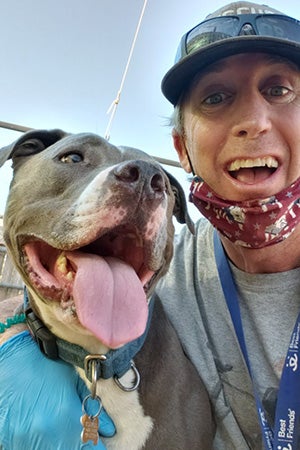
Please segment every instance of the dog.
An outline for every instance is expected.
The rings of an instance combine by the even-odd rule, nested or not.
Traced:
[[[151,157],[142,151],[128,147],[116,147],[97,135],[89,133],[70,134],[57,130],[30,130],[12,144],[0,150],[0,165],[12,158],[13,175],[4,216],[3,234],[8,251],[23,279],[27,290],[25,306],[28,326],[43,352],[50,358],[61,358],[75,366],[91,391],[92,398],[100,400],[116,426],[116,436],[102,439],[108,450],[211,449],[214,429],[210,403],[204,386],[194,367],[185,355],[175,332],[168,320],[159,299],[149,300],[157,282],[166,272],[172,256],[174,230],[172,215],[191,229],[193,225],[188,215],[184,193],[175,178],[169,174]],[[91,423],[87,427],[83,421],[82,441],[98,439]],[[93,422],[94,417],[84,417]]]

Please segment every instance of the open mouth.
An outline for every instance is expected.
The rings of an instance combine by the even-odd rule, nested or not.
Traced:
[[[250,158],[244,159],[238,159],[234,161],[228,165],[227,169],[230,175],[235,179],[239,181],[244,183],[251,184],[258,183],[263,181],[270,177],[277,169],[279,164],[277,160],[271,156],[266,157],[251,159]]]
[[[156,277],[157,272],[150,269],[151,249],[141,233],[135,227],[122,225],[110,231],[84,247],[65,250],[55,248],[40,240],[34,240],[23,245],[26,261],[26,270],[31,284],[43,299],[58,302],[64,311],[69,311],[83,326],[89,330],[102,342],[110,348],[115,348],[134,339],[143,333],[147,322],[148,310],[146,295]]]
[[[27,270],[30,277],[38,288],[42,290],[51,288],[69,290],[69,286],[72,282],[76,273],[76,266],[72,261],[71,256],[72,252],[94,255],[104,259],[108,257],[116,258],[126,263],[132,267],[136,273],[146,293],[148,291],[150,282],[155,272],[147,268],[147,248],[141,234],[134,227],[121,226],[108,232],[95,241],[80,248],[74,246],[74,250],[63,250],[52,247],[43,241],[37,240],[32,241],[24,245],[24,248],[27,259]],[[61,298],[56,294],[54,299],[50,293],[51,299],[64,301],[65,295]]]

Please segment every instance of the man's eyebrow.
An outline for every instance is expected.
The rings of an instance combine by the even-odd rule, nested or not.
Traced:
[[[226,59],[222,60],[219,60],[214,63],[211,64],[205,68],[200,70],[194,77],[191,82],[190,82],[187,90],[183,93],[182,98],[185,98],[186,96],[190,91],[198,82],[201,79],[207,75],[209,75],[213,73],[217,73],[222,71],[227,66],[229,67],[230,65]]]
[[[274,64],[284,64],[289,66],[293,69],[295,70],[299,70],[299,66],[295,63],[290,60],[289,59],[279,55],[273,55],[267,54],[266,61],[266,63],[271,65]]]
[[[223,59],[217,61],[211,64],[204,69],[199,72],[198,74],[199,76],[203,76],[209,73],[215,72],[219,72],[221,71],[228,66],[228,68],[231,64],[229,63],[227,58],[223,60]]]

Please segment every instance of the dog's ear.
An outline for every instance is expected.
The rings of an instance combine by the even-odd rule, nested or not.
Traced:
[[[175,177],[165,170],[164,170],[169,179],[175,198],[175,203],[173,213],[179,223],[183,224],[185,223],[192,234],[195,234],[194,224],[188,212],[185,194],[182,187]]]
[[[67,133],[63,131],[58,129],[52,130],[32,130],[25,133],[18,139],[11,144],[0,149],[0,168],[9,158],[14,158],[28,156],[38,153],[42,151],[67,135]]]

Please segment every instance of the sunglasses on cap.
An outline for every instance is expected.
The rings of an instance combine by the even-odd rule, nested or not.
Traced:
[[[188,55],[214,42],[239,36],[249,36],[253,35],[269,37],[293,41],[300,42],[300,21],[284,15],[270,14],[243,14],[234,16],[222,16],[209,19],[201,23],[188,32],[184,37],[186,54]],[[181,54],[178,59],[180,59]]]

